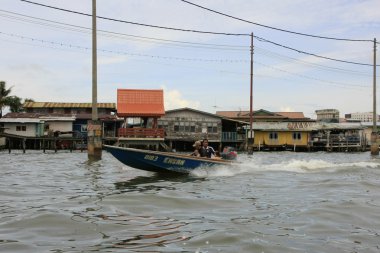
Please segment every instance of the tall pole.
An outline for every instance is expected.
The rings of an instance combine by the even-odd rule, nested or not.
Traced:
[[[248,141],[248,154],[252,154],[253,152],[253,33],[251,33],[251,37],[250,56],[250,129]]]
[[[377,142],[377,135],[378,137],[377,130],[377,123],[376,104],[376,38],[374,38],[374,46],[373,65],[373,129],[371,137],[371,154],[374,155],[378,155],[379,153],[379,146]]]
[[[97,34],[96,29],[97,31],[96,20],[96,0],[92,0],[92,120],[94,121],[98,120],[97,101]]]
[[[88,157],[90,161],[97,160],[101,159],[102,149],[102,123],[98,120],[97,99],[97,38],[96,15],[96,0],[92,0],[92,116],[92,120],[89,120],[87,126],[88,144],[87,142],[88,150]]]

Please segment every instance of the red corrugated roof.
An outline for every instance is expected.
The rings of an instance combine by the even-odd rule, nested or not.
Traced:
[[[26,102],[23,104],[23,108],[92,108],[92,103],[75,103],[57,102]],[[116,107],[115,103],[97,103],[97,108],[115,109]]]
[[[291,119],[301,119],[305,118],[304,113],[302,112],[276,112],[276,114],[279,114],[283,116],[287,117]]]
[[[159,117],[165,115],[164,105],[163,90],[155,90],[117,89],[117,114],[122,117]]]

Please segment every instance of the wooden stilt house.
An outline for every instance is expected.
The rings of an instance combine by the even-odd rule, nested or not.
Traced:
[[[164,130],[158,128],[158,119],[165,114],[163,92],[163,90],[124,89],[117,89],[117,115],[124,118],[124,122],[122,126],[118,131],[119,145],[125,146],[136,145],[142,145],[147,146],[154,145],[157,150],[158,146],[164,144]]]

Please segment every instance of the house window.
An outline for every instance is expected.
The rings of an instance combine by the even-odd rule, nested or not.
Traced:
[[[195,127],[195,123],[191,123],[190,126],[190,132],[193,132],[194,133],[196,128]]]
[[[92,108],[86,108],[86,110],[85,110],[87,114],[93,113],[92,112]]]
[[[180,122],[179,130],[180,132],[184,132],[185,130],[185,126],[184,122]]]
[[[167,128],[168,124],[168,122],[166,121],[159,121],[158,124],[158,128]]]
[[[185,132],[190,132],[190,123],[189,122],[185,122]]]
[[[217,123],[208,123],[207,126],[207,132],[210,133],[217,133],[218,131],[217,127]]]
[[[48,113],[54,113],[54,109],[52,108],[48,108]]]
[[[179,132],[179,124],[180,123],[176,122],[174,124],[174,132]]]
[[[276,132],[270,132],[269,135],[269,139],[273,140],[277,140],[278,138],[278,133]]]
[[[26,131],[26,126],[16,126],[16,131]]]
[[[70,114],[71,112],[71,108],[64,108],[64,113],[66,114]]]
[[[301,140],[301,133],[299,132],[294,132],[293,135],[293,140]]]

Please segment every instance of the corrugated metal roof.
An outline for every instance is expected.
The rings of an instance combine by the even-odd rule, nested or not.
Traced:
[[[26,102],[23,104],[23,108],[92,108],[92,103],[73,103],[55,102]],[[97,107],[99,108],[116,109],[116,104],[114,103],[97,103]]]
[[[253,130],[262,131],[307,131],[330,130],[348,130],[363,129],[367,127],[361,125],[355,124],[347,124],[333,123],[311,122],[257,122],[253,122]]]
[[[154,117],[161,116],[165,115],[164,105],[163,90],[151,90],[129,89],[117,89],[117,115],[124,117],[140,117],[144,116],[149,117]]]
[[[3,123],[38,123],[43,122],[45,121],[41,119],[31,118],[0,118],[0,122]]]
[[[253,111],[254,115],[255,113],[254,118],[260,119],[265,118],[281,118],[285,117],[291,119],[304,119],[305,117],[303,112],[271,112],[263,110]],[[217,111],[216,114],[222,116],[231,118],[248,117],[249,117],[249,111]],[[259,112],[266,112],[269,114],[267,115],[257,115],[257,113],[261,113]]]
[[[57,120],[66,120],[71,121],[71,119],[75,120],[76,119],[88,119],[88,120],[92,118],[92,114],[89,113],[85,114],[77,114],[69,116],[70,115],[65,114],[61,114],[53,113],[55,114],[43,113],[28,113],[22,112],[24,113],[10,113],[6,114],[3,118],[23,118],[46,119],[50,121]],[[123,119],[122,118],[118,118],[117,115],[103,114],[98,114],[98,118],[101,120],[106,121],[123,121]]]
[[[300,119],[305,118],[304,113],[302,112],[276,112],[274,113],[279,114],[283,116],[287,117],[291,119]]]

